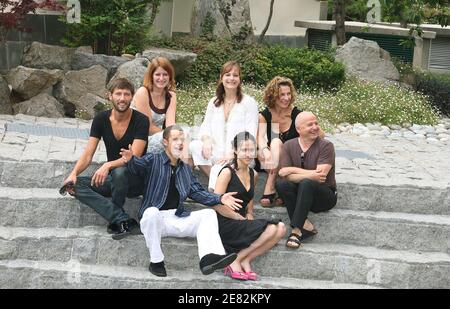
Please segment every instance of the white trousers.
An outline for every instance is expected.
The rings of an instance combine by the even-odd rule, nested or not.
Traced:
[[[179,217],[175,216],[175,209],[161,211],[155,207],[150,207],[146,209],[140,222],[141,231],[144,235],[150,254],[150,261],[153,263],[158,263],[164,260],[164,256],[161,246],[161,241],[162,237],[197,237],[198,252],[200,259],[207,254],[213,253],[224,256],[225,252],[218,230],[218,224],[216,212],[212,209],[206,209],[192,212],[188,217]]]

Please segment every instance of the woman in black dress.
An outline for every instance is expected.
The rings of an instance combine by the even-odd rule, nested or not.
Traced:
[[[242,208],[237,211],[233,211],[222,206],[216,206],[219,226],[219,231],[224,247],[227,252],[234,252],[238,253],[237,259],[225,269],[225,274],[235,279],[244,280],[257,280],[257,275],[252,269],[251,264],[252,260],[258,256],[263,254],[272,248],[285,235],[286,231],[285,225],[279,221],[270,221],[262,219],[254,219],[253,215],[254,179],[254,170],[249,165],[255,157],[256,147],[256,142],[254,137],[248,132],[241,132],[233,139],[234,158],[232,162],[221,170],[216,183],[215,193],[220,194],[228,192],[237,192],[236,198],[243,200]]]

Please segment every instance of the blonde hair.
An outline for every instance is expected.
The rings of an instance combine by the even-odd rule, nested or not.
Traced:
[[[218,107],[223,104],[225,97],[225,91],[222,80],[223,76],[234,68],[238,68],[237,69],[239,73],[240,82],[237,89],[237,103],[240,103],[242,101],[243,95],[241,86],[242,82],[241,71],[240,65],[235,61],[227,61],[222,67],[220,75],[220,78],[217,85],[216,92],[216,101],[215,99],[214,104],[217,108]]]
[[[166,86],[166,91],[175,91],[175,76],[174,78],[175,72],[173,66],[170,61],[166,58],[162,57],[157,57],[152,59],[149,64],[145,75],[143,85],[152,92],[153,90],[153,75],[157,68],[160,67],[168,73],[169,77],[169,82],[167,88]]]
[[[263,100],[267,107],[272,108],[275,106],[276,102],[280,95],[280,86],[287,86],[290,88],[291,96],[291,100],[290,104],[292,104],[296,101],[297,93],[294,87],[291,79],[284,77],[276,76],[268,83],[264,91],[264,95]]]

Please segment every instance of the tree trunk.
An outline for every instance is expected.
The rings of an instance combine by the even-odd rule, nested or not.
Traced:
[[[346,43],[345,30],[345,0],[334,0],[334,8],[333,13],[336,23],[336,27],[335,32],[336,30],[337,45],[340,46],[344,45]]]
[[[273,11],[274,1],[276,0],[271,0],[270,5],[270,9],[268,19],[266,24],[259,37],[259,43],[263,43],[264,41],[265,35],[268,29],[271,22],[271,20],[273,15]]]

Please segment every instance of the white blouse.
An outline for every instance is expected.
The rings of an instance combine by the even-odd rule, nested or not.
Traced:
[[[214,105],[215,97],[209,101],[204,119],[199,132],[198,137],[208,136],[212,138],[214,142],[213,149],[214,156],[221,157],[233,150],[232,149],[232,142],[235,136],[240,132],[247,131],[253,135],[256,138],[258,123],[258,106],[254,98],[244,94],[241,102],[235,104],[229,114],[227,122],[225,120],[224,105],[217,107]]]

